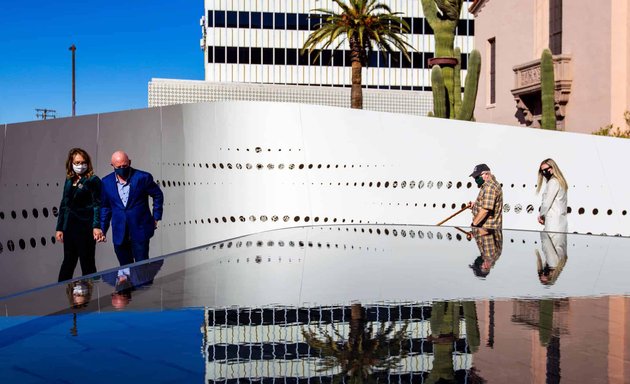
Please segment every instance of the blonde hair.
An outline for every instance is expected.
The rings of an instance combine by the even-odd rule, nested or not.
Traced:
[[[568,190],[568,185],[564,176],[557,164],[553,159],[549,158],[542,161],[539,167],[538,175],[538,179],[536,192],[539,193],[542,186],[543,180],[543,176],[541,170],[540,172],[540,168],[544,163],[550,167],[554,170],[552,176],[556,178],[560,185],[563,190]]]

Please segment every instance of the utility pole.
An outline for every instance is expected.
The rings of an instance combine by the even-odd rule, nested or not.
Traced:
[[[73,52],[72,53],[72,116],[76,116],[76,103],[75,82],[75,55],[76,47],[74,44],[68,49]]]
[[[42,120],[46,120],[49,118],[56,118],[56,110],[49,109],[43,108],[37,108],[36,111],[36,117]]]

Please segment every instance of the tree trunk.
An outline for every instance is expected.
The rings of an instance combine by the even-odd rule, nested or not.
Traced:
[[[352,83],[351,88],[351,108],[356,109],[362,109],[363,105],[362,88],[362,49],[357,38],[352,36],[350,40],[351,54],[351,79]]]
[[[349,343],[355,347],[357,347],[362,340],[364,336],[366,319],[364,313],[364,309],[360,303],[356,303],[351,305],[351,315],[350,324],[349,339]]]

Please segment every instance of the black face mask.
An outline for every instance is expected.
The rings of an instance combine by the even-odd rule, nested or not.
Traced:
[[[126,180],[129,176],[131,171],[131,167],[127,166],[129,167],[121,168],[117,168],[114,170],[116,175],[117,175]]]
[[[541,172],[543,176],[544,176],[547,181],[552,177],[552,174],[550,170],[548,169],[546,169]]]
[[[479,188],[480,187],[484,184],[485,181],[482,176],[477,176],[476,178],[475,176],[475,181]]]

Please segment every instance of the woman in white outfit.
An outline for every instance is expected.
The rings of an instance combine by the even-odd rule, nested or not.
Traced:
[[[540,165],[538,174],[537,193],[539,193],[544,179],[545,185],[538,220],[540,224],[544,224],[544,232],[540,232],[542,249],[544,256],[544,261],[537,249],[536,251],[539,281],[544,285],[554,285],[567,260],[567,234],[568,229],[567,218],[567,193],[568,185],[561,171],[553,159],[546,159]]]
[[[568,185],[561,171],[554,160],[550,159],[546,159],[540,164],[538,176],[537,193],[539,193],[543,183],[543,178],[545,181],[545,188],[542,197],[538,220],[540,224],[544,224],[544,231],[557,232],[568,232],[567,213],[567,193]]]

